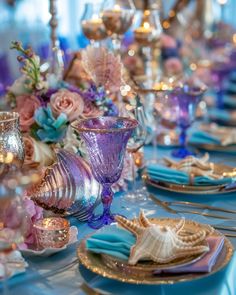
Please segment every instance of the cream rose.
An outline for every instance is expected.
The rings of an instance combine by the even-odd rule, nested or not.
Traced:
[[[68,91],[69,90],[62,89],[51,96],[50,100],[50,104],[53,114],[56,116],[60,115],[61,113],[65,113],[67,116],[69,121],[71,122],[78,118],[82,113],[84,109],[84,102],[81,96],[77,93]]]
[[[37,141],[31,137],[29,136],[24,136],[23,139],[25,147],[25,159],[24,164],[27,165],[37,164],[42,167],[48,166],[52,164],[55,160],[55,155],[53,151],[50,147],[50,146],[42,142]]]

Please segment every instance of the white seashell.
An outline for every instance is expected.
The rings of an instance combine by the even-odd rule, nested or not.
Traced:
[[[116,220],[122,227],[131,232],[137,237],[136,244],[131,249],[129,260],[129,264],[134,265],[140,260],[151,260],[158,263],[167,263],[178,258],[194,255],[209,251],[209,247],[204,245],[197,245],[205,239],[206,233],[205,231],[200,231],[195,234],[189,234],[185,236],[180,235],[184,225],[184,218],[175,227],[167,226],[162,226],[150,223],[141,210],[138,222],[138,224],[125,218],[120,216],[116,216]]]

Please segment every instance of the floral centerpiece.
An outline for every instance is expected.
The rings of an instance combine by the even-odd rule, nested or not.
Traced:
[[[22,75],[8,88],[7,98],[12,108],[20,114],[20,126],[23,136],[26,154],[25,157],[25,164],[34,166],[43,167],[51,165],[55,160],[54,148],[62,148],[86,158],[86,152],[83,141],[70,125],[75,120],[91,117],[95,117],[103,115],[114,116],[118,115],[118,109],[110,97],[114,97],[119,90],[122,84],[122,65],[119,58],[110,53],[104,48],[94,48],[89,46],[81,52],[82,59],[78,66],[81,73],[82,80],[79,87],[64,81],[57,81],[51,84],[50,74],[46,74],[41,72],[40,58],[33,52],[31,48],[23,48],[20,42],[13,42],[11,48],[16,49],[19,53],[18,60],[22,66],[21,69]],[[121,177],[121,182],[118,188],[123,188],[125,183],[124,179],[130,179],[131,173],[126,172],[130,170],[125,166],[123,177]]]

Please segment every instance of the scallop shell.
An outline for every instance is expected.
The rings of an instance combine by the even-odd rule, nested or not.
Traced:
[[[85,70],[91,78],[96,85],[97,86],[104,86],[105,89],[112,92],[115,92],[119,90],[122,82],[122,65],[119,57],[116,56],[110,52],[105,48],[97,48],[89,46],[81,52],[82,58],[82,64]]]
[[[71,215],[75,215],[80,220],[87,220],[92,213],[93,209],[98,203],[100,199],[99,198],[100,186],[93,176],[89,165],[85,160],[78,156],[65,150],[61,149],[56,152],[57,162],[46,168],[40,181],[27,190],[27,195],[38,205],[47,210],[50,210],[56,213]]]

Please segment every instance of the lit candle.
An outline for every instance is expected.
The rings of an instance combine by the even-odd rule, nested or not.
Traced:
[[[69,221],[63,218],[59,217],[48,217],[50,218],[45,218],[34,223],[34,227],[37,241],[40,247],[45,248],[60,248],[67,244],[69,241],[69,233],[70,225]]]

